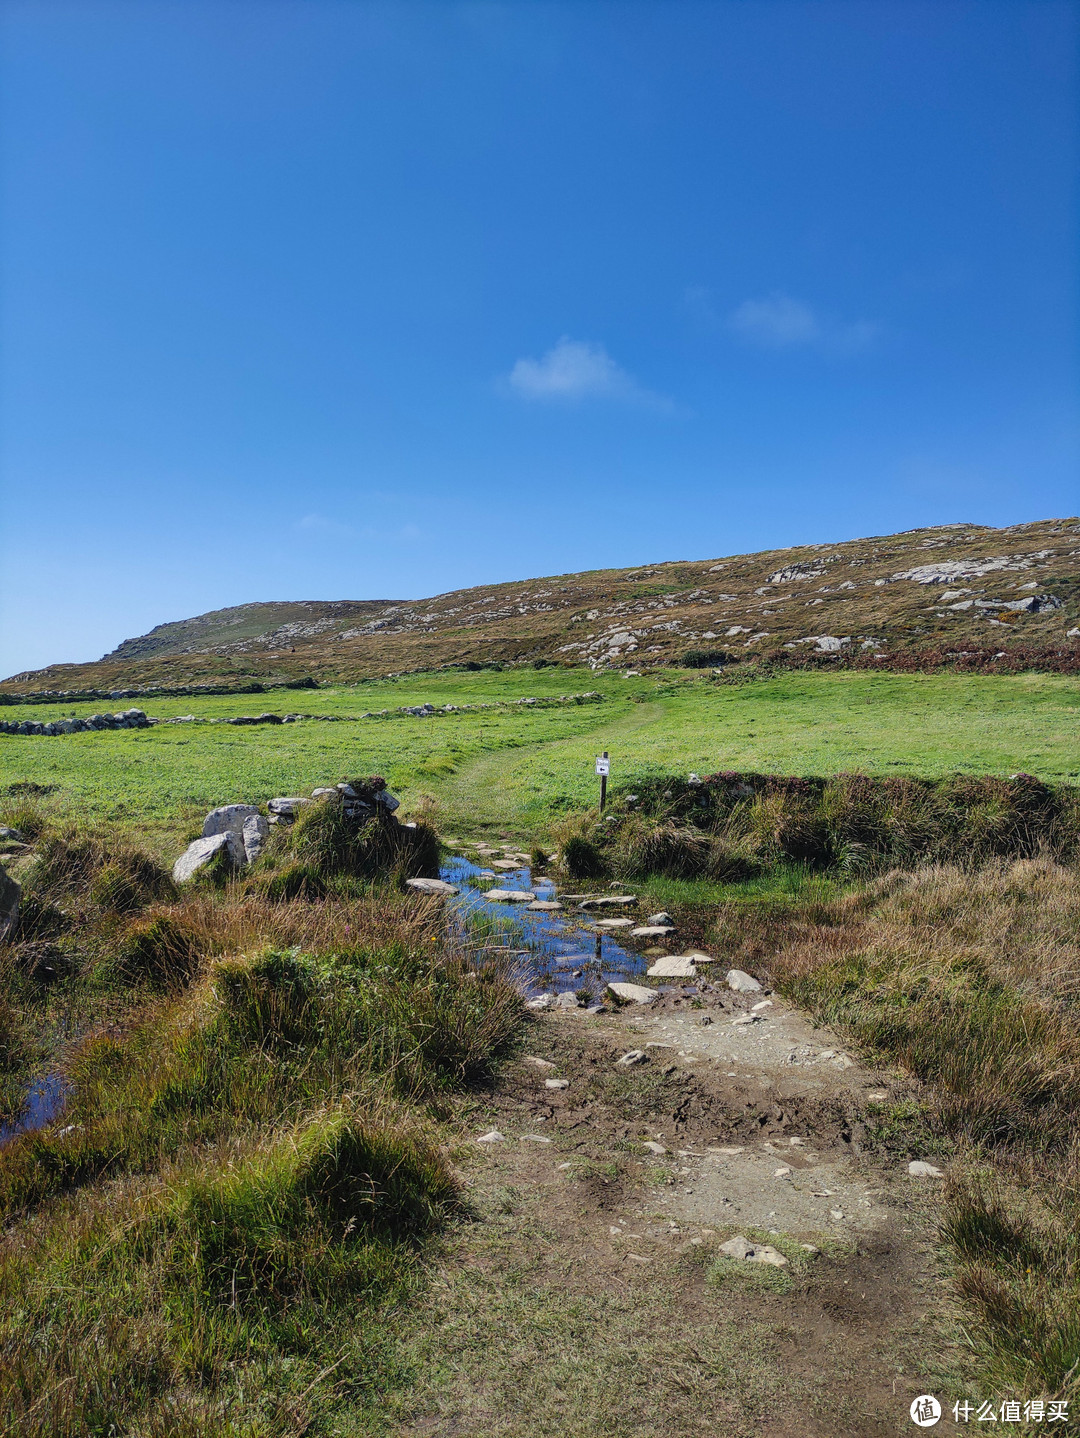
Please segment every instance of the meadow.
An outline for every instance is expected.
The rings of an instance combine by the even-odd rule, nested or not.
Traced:
[[[53,812],[137,830],[151,843],[177,841],[209,807],[225,802],[258,801],[357,773],[381,773],[409,807],[434,803],[445,831],[543,833],[566,812],[595,801],[594,755],[609,750],[614,784],[635,784],[653,776],[732,769],[807,775],[859,772],[875,775],[1011,774],[1020,770],[1054,783],[1080,778],[1080,680],[1059,675],[983,676],[784,673],[733,683],[676,670],[632,678],[554,667],[435,673],[311,691],[151,700],[144,705],[153,717],[223,718],[266,711],[328,715],[340,722],[308,720],[286,726],[162,725],[151,729],[38,738],[0,737],[0,790],[25,782],[52,789],[46,805]],[[417,719],[394,711],[424,703],[505,706]],[[100,710],[99,704],[21,706],[18,716],[51,719]],[[552,699],[599,689],[600,701],[530,707],[521,698]]]
[[[64,1116],[0,1150],[0,1311],[0,1432],[35,1435],[122,1433],[219,1438],[398,1433],[464,1383],[456,1333],[480,1333],[464,1274],[484,1272],[484,1243],[505,1244],[509,1272],[482,1301],[498,1326],[532,1312],[520,1274],[537,1232],[512,1189],[484,1196],[461,1177],[510,1057],[550,1032],[524,1013],[514,971],[491,963],[488,931],[447,924],[438,903],[403,892],[400,856],[372,875],[341,837],[333,804],[315,805],[247,873],[210,875],[177,892],[167,866],[210,807],[377,772],[443,834],[554,838],[568,878],[574,826],[604,849],[605,870],[672,913],[683,936],[749,970],[911,1081],[913,1098],[866,1111],[866,1147],[884,1165],[930,1152],[951,1170],[928,1231],[937,1247],[938,1322],[952,1325],[973,1391],[1077,1397],[1078,1297],[1076,955],[1080,918],[1074,847],[1013,823],[1029,795],[1051,802],[1041,783],[992,784],[1020,771],[1053,785],[1074,786],[1080,770],[1077,681],[1066,677],[782,673],[734,683],[676,670],[628,678],[552,667],[429,674],[311,691],[146,701],[151,715],[217,718],[295,708],[327,719],[247,728],[214,723],[0,741],[0,822],[24,825],[32,844],[11,861],[25,889],[20,927],[0,949],[0,1108],[13,1116],[31,1075],[57,1069],[70,1086]],[[537,1361],[535,1411],[520,1413],[520,1353],[477,1355],[504,1402],[477,1434],[560,1433],[561,1392]],[[575,1377],[620,1433],[616,1344],[603,1306],[573,1309],[574,1338],[589,1354]],[[681,1373],[649,1349],[651,1431],[674,1433]],[[741,779],[688,786],[688,772],[734,770],[829,778],[823,785],[760,780],[759,804],[743,806]],[[614,827],[596,824],[593,756],[612,752]],[[422,866],[435,867],[435,832],[390,826]],[[792,1404],[800,1379],[762,1351],[778,1405]],[[705,832],[727,867],[673,864],[679,844],[702,849]],[[589,1272],[581,1235],[598,1228],[606,1197],[586,1224],[573,1209],[574,1269]],[[420,719],[395,712],[422,703],[494,706]],[[797,860],[809,832],[824,835],[819,867]],[[601,1188],[625,1157],[620,1137],[597,1171]],[[535,1310],[538,1351],[550,1349],[551,1312]],[[663,865],[651,834],[678,822]],[[869,821],[890,835],[868,863]],[[600,690],[582,703],[520,704]],[[665,1313],[660,1281],[643,1314]],[[886,784],[829,777],[856,770]],[[72,708],[25,706],[44,719]]]

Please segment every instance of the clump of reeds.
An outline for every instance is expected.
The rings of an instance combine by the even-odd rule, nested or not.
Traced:
[[[570,819],[561,830],[564,862],[572,875],[583,878],[615,873],[636,877],[654,873],[680,878],[741,876],[792,863],[819,870],[832,869],[858,877],[896,866],[933,862],[974,866],[996,858],[1022,858],[1044,853],[1066,861],[1080,852],[1080,788],[1046,785],[1024,774],[1009,779],[957,776],[936,780],[839,775],[831,779],[724,773],[694,782],[658,778],[637,785],[633,806],[615,801],[612,812],[601,819],[592,814]]]

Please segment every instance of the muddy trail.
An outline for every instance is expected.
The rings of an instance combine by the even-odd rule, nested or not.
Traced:
[[[595,919],[567,901],[562,914],[546,909],[533,976],[537,994],[592,992],[581,1004],[535,1012],[526,1050],[463,1115],[457,1163],[472,1209],[441,1262],[436,1308],[417,1337],[419,1374],[400,1432],[443,1435],[711,1435],[828,1438],[915,1432],[908,1410],[914,1396],[946,1388],[958,1362],[938,1316],[946,1309],[935,1266],[934,1212],[941,1179],[917,1174],[867,1143],[867,1111],[908,1096],[899,1075],[866,1068],[833,1032],[815,1026],[769,991],[733,992],[720,964],[700,954],[694,979],[661,987],[649,1003],[599,1003],[610,974],[641,981],[650,957],[605,935],[603,961],[569,979],[558,948],[582,944]],[[527,888],[527,870],[496,870],[500,886]],[[946,1410],[937,1431],[956,1427]]]

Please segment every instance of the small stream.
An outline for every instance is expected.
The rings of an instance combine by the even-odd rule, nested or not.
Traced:
[[[579,912],[572,903],[565,912],[531,911],[526,904],[487,900],[482,890],[470,886],[467,881],[481,875],[481,867],[462,857],[454,857],[443,864],[439,877],[460,887],[460,893],[449,902],[462,915],[482,913],[512,922],[520,936],[520,944],[530,952],[524,957],[528,996],[588,989],[598,1001],[608,981],[640,978],[649,962],[643,955],[621,945],[612,933],[594,929],[595,915]],[[534,880],[527,865],[518,869],[499,872],[492,887],[513,890],[531,890],[538,900],[556,901],[559,897],[554,880],[538,875]],[[491,947],[512,947],[510,934],[502,945],[494,938]]]
[[[25,1095],[23,1106],[17,1117],[4,1124],[0,1124],[0,1145],[22,1134],[39,1129],[59,1114],[69,1091],[69,1085],[60,1073],[51,1072],[41,1075],[31,1083]]]

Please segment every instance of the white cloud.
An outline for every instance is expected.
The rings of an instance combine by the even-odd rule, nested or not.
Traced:
[[[541,359],[519,358],[508,376],[509,386],[522,397],[533,400],[575,400],[597,398],[626,401],[666,410],[673,409],[671,401],[640,386],[607,352],[603,344],[576,340],[564,335]]]
[[[820,314],[809,305],[780,292],[775,292],[763,299],[743,301],[729,316],[729,327],[741,338],[762,348],[781,349],[800,347],[814,347],[837,354],[851,354],[866,349],[878,337],[878,327],[866,321],[845,323]]]

